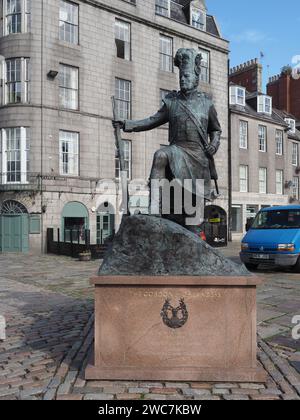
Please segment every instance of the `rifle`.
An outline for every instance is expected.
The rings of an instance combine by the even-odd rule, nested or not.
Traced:
[[[114,129],[116,149],[116,157],[119,158],[120,168],[120,176],[122,191],[122,202],[121,209],[127,216],[129,213],[129,205],[128,198],[129,196],[127,176],[127,172],[125,169],[125,160],[123,150],[123,144],[121,136],[121,129],[119,123]],[[113,95],[112,98],[113,120],[116,121],[118,120],[115,97]]]
[[[188,106],[183,103],[181,103],[181,105],[184,109],[185,111],[192,120],[194,123],[200,135],[200,139],[205,152],[207,152],[209,145],[206,140],[206,135],[196,116],[195,116],[193,112]],[[218,176],[215,163],[214,157],[207,154],[207,156],[209,160],[209,165],[211,177],[214,181],[217,195],[218,197],[220,195],[218,183]]]

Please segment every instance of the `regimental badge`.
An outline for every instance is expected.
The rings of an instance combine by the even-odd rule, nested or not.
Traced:
[[[170,303],[170,302],[169,298],[165,303],[163,307],[161,312],[161,316],[165,325],[169,327],[169,328],[176,329],[183,327],[186,323],[188,319],[189,316],[186,304],[185,305],[184,299],[180,299],[180,305],[176,308],[172,307]]]

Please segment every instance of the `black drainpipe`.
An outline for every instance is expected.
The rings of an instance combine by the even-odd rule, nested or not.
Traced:
[[[229,242],[232,242],[232,131],[231,120],[230,99],[230,83],[229,79],[230,71],[230,59],[228,59],[228,238]]]

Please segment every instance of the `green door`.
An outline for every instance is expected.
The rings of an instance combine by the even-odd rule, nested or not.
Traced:
[[[115,216],[112,214],[98,214],[97,217],[97,244],[104,244],[105,240],[111,236],[114,232],[115,220]]]
[[[28,252],[29,248],[29,235],[28,214],[22,214],[18,215],[1,215],[1,236],[2,252]]]

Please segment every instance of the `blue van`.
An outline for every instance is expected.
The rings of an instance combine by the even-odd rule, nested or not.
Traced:
[[[260,264],[267,264],[271,266],[292,267],[295,272],[300,272],[300,204],[295,206],[275,207],[265,208],[259,212],[247,234],[242,241],[242,250],[240,254],[241,260],[249,270],[256,270]]]

